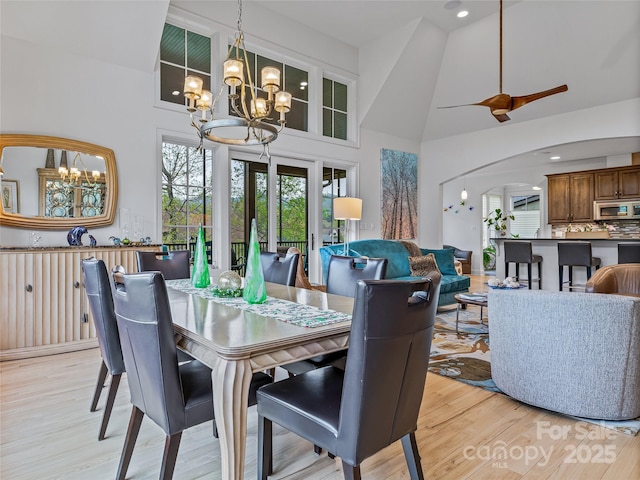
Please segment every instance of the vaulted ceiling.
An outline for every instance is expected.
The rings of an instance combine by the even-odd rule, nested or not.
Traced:
[[[283,18],[283,25],[292,22],[335,38],[360,51],[361,92],[368,92],[359,98],[360,119],[362,127],[417,141],[434,139],[497,127],[497,123],[486,107],[471,106],[443,110],[436,107],[477,102],[498,93],[498,1],[466,0],[456,9],[448,9],[442,0],[414,1],[245,0],[245,8],[263,8]],[[534,102],[512,113],[510,122],[515,123],[640,97],[640,2],[609,0],[523,0],[505,2],[504,21],[504,91],[512,95],[524,95],[567,83],[570,91]],[[35,43],[45,43],[73,53],[151,72],[155,67],[160,37],[170,2],[165,0],[93,1],[25,1],[3,0],[0,4],[2,34]],[[388,47],[379,62],[382,67],[377,72],[369,60],[382,44]],[[461,20],[454,17],[460,7],[469,10],[469,16]],[[235,27],[235,18],[224,18],[220,22]]]

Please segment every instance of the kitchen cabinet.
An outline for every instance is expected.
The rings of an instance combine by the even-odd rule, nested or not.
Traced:
[[[635,166],[631,167],[626,167],[606,169],[594,172],[595,190],[595,200],[606,200],[629,199],[640,198],[640,166]]]
[[[557,223],[588,222],[593,220],[594,180],[594,176],[592,172],[576,172],[574,173],[547,175],[548,179],[548,222],[551,224]]]
[[[0,304],[0,361],[59,353],[90,348],[97,346],[95,327],[91,319],[82,279],[81,260],[92,256],[105,261],[108,269],[120,264],[129,272],[137,272],[136,250],[160,250],[157,246],[123,248],[107,247],[38,248],[28,249],[0,249],[0,284],[3,294],[3,300]]]

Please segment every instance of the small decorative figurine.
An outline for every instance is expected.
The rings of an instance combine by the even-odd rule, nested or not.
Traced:
[[[76,226],[69,231],[67,235],[67,240],[70,246],[83,246],[82,239],[82,235],[89,232],[84,226]],[[95,247],[97,244],[96,240],[93,236],[89,234],[90,244],[91,247]]]

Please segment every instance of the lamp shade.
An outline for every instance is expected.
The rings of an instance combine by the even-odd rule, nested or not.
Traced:
[[[333,199],[334,219],[343,220],[347,219],[352,220],[360,220],[362,216],[362,199],[349,197],[338,197]]]

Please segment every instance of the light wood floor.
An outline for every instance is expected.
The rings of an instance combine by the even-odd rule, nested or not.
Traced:
[[[485,391],[447,378],[428,374],[417,434],[426,479],[587,479],[616,480],[640,478],[640,436],[632,437],[521,404],[504,395]],[[115,475],[130,412],[127,382],[122,381],[105,440],[98,442],[97,437],[104,401],[102,397],[97,413],[88,412],[99,364],[99,351],[92,350],[0,363],[0,479],[7,480],[56,479],[74,480],[113,479]],[[274,478],[292,480],[336,480],[343,479],[339,460],[313,454],[312,445],[274,425]],[[220,455],[218,442],[212,435],[210,422],[184,432],[174,479],[220,479]],[[129,471],[129,479],[154,479],[158,477],[164,433],[150,421],[144,420]],[[409,479],[401,446],[398,442],[365,461],[362,466],[363,479]],[[245,479],[254,479],[256,475],[256,415],[254,407],[249,410]],[[471,291],[482,290],[481,277],[474,277]]]

